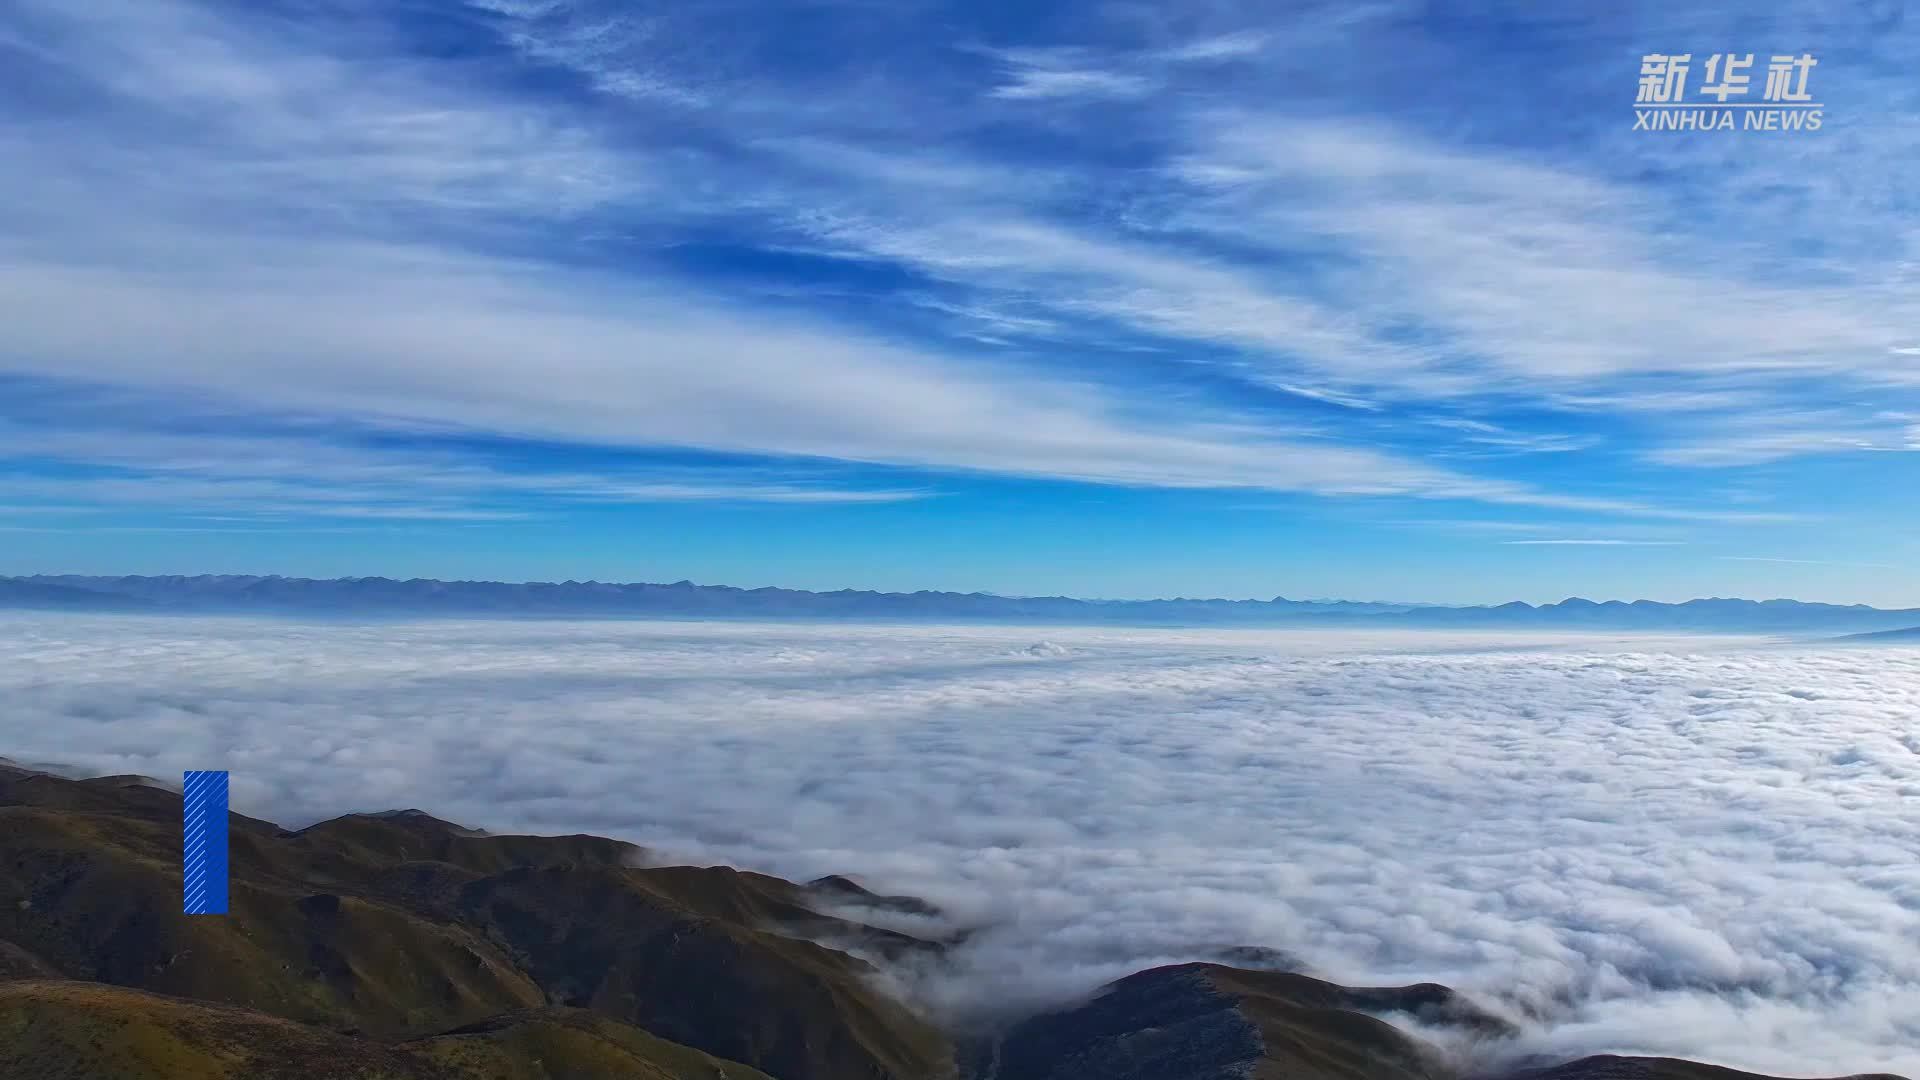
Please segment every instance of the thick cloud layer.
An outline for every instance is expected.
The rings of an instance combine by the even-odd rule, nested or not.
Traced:
[[[412,806],[493,830],[590,831],[630,838],[668,854],[807,876],[836,870],[941,901],[978,932],[951,971],[899,973],[911,993],[959,1016],[1071,995],[1141,966],[1239,943],[1279,948],[1342,981],[1445,980],[1529,1019],[1517,1045],[1462,1048],[1484,1057],[1607,1051],[1672,1053],[1776,1072],[1920,1071],[1920,649],[1835,648],[1720,639],[1527,639],[1425,634],[777,626],[740,624],[447,622],[371,625],[259,621],[11,616],[0,619],[0,755],[165,776],[189,768],[231,768],[236,809],[296,825],[343,811]]]

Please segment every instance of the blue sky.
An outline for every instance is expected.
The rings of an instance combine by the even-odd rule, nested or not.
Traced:
[[[1920,605],[1920,230],[1913,162],[1920,159],[1920,16],[1894,0],[1749,11],[1749,5],[1297,4],[606,3],[599,0],[271,0],[256,2],[13,0],[0,25],[0,572],[219,572],[621,579],[1098,595],[1326,596],[1452,602],[1729,595]],[[1632,108],[1641,55],[1753,53],[1809,53],[1819,132],[1634,132]]]

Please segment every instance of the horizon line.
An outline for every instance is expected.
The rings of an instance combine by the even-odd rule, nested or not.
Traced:
[[[1760,599],[1732,596],[1697,596],[1681,601],[1662,601],[1645,598],[1596,600],[1575,594],[1556,601],[1537,603],[1520,600],[1468,604],[1415,601],[1360,600],[1340,598],[1297,599],[1278,594],[1268,597],[1091,597],[1062,594],[1009,594],[983,590],[929,589],[899,590],[863,588],[812,589],[775,585],[747,586],[698,582],[685,578],[673,581],[579,579],[514,581],[486,578],[393,577],[386,575],[345,575],[333,577],[222,572],[186,574],[96,574],[42,573],[0,575],[0,580],[26,582],[64,579],[105,580],[142,580],[236,578],[318,583],[384,581],[399,583],[516,586],[590,586],[719,589],[741,592],[771,591],[823,595],[850,593],[880,596],[938,595],[1006,600],[1062,601],[1085,604],[1294,604],[1329,607],[1348,605],[1434,610],[1491,610],[1518,605],[1537,610],[1577,603],[1596,606],[1679,606],[1719,601],[1759,605],[1788,604],[1893,613],[1919,611],[1920,607],[1884,607],[1862,603],[1839,603],[1783,597]]]

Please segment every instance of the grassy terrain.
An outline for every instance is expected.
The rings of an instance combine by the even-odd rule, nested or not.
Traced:
[[[567,1074],[625,1076],[620,1055],[675,1043],[793,1080],[918,1080],[952,1074],[953,1046],[935,1028],[871,987],[871,966],[822,940],[886,951],[939,946],[818,913],[805,886],[725,868],[641,868],[633,846],[594,837],[485,836],[415,812],[344,817],[295,832],[235,815],[232,820],[230,914],[222,918],[180,914],[180,797],[126,777],[73,781],[6,768],[0,779],[0,979],[44,989],[52,978],[151,992],[194,1003],[247,1009],[258,1025],[301,1024],[287,1055],[348,1053],[325,1038],[357,1038],[369,1078],[426,1065],[528,1069],[515,1055],[599,1055],[611,1071]],[[101,1041],[97,1076],[119,1076],[138,1053],[158,1062],[206,1056],[205,1076],[229,1066],[210,1017],[105,1033],[112,1009],[71,988],[45,1000],[8,999],[9,1024],[28,1012],[39,1018],[36,1039]],[[429,1037],[404,1059],[380,1059],[376,1049]],[[164,998],[109,998],[145,1017]],[[85,1032],[62,1031],[48,1017],[70,1010]],[[592,1010],[595,1021],[557,1019],[556,1009]]]
[[[644,1080],[770,1080],[763,1072],[680,1046],[603,1017],[573,1010],[542,1009],[504,1015],[479,1025],[421,1039],[392,1042],[328,1031],[249,1010],[91,983],[24,981],[0,984],[0,1076],[68,1080],[114,1077],[122,1080],[583,1080],[617,1077]]]

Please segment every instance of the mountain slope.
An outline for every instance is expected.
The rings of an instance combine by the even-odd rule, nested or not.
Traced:
[[[1083,1005],[1031,1018],[1010,1031],[998,1048],[997,1080],[1065,1080],[1096,1075],[1111,1080],[1225,1080],[1309,1075],[1337,1080],[1430,1080],[1447,1072],[1436,1053],[1378,1017],[1395,1013],[1431,1024],[1454,1024],[1499,1035],[1507,1025],[1438,985],[1368,989],[1348,988],[1292,973],[1247,971],[1214,964],[1195,963],[1148,970],[1115,982]]]
[[[0,607],[27,609],[105,611],[145,610],[151,605],[124,592],[81,586],[57,584],[22,578],[0,578]]]
[[[1345,987],[1300,975],[1194,963],[1147,970],[1112,983],[1077,1005],[1036,1016],[1016,1025],[988,1052],[979,1080],[1298,1080],[1464,1080],[1446,1056],[1392,1023],[1412,1020],[1428,1027],[1454,1027],[1491,1041],[1514,1033],[1509,1023],[1439,984],[1376,988]],[[1605,1055],[1542,1068],[1472,1076],[1472,1080],[1770,1080],[1755,1074],[1675,1059]],[[1845,1080],[1902,1080],[1887,1074],[1861,1074]]]
[[[1407,1028],[1450,1026],[1489,1042],[1513,1034],[1509,1023],[1438,984],[1358,989],[1285,972],[1195,962],[1136,973],[1073,1004],[1022,1020],[991,1036],[957,1040],[879,990],[875,964],[907,958],[936,970],[948,945],[843,918],[843,911],[890,911],[925,921],[938,910],[915,897],[878,895],[843,877],[801,884],[723,867],[647,867],[638,847],[597,837],[490,836],[413,811],[347,815],[296,832],[234,814],[230,916],[179,915],[180,795],[138,776],[74,780],[0,763],[0,1080],[613,1080],[1470,1080]],[[1731,1071],[1665,1059],[1593,1058],[1499,1080],[1757,1080]],[[1286,966],[1279,953],[1242,947],[1219,953],[1236,964]]]
[[[392,1038],[415,1036],[544,1005],[590,1007],[600,1015],[798,1080],[933,1077],[952,1070],[947,1038],[871,987],[869,963],[803,938],[899,944],[905,937],[814,912],[802,886],[723,868],[635,868],[633,847],[592,837],[489,837],[418,814],[351,816],[295,833],[236,815],[232,821],[230,916],[180,915],[179,796],[118,778],[72,781],[11,768],[0,771],[0,969],[24,976],[89,980],[249,1008],[289,1020]]]
[[[109,1077],[119,1080],[421,1080],[555,1080],[590,1077],[620,1077],[641,1080],[770,1080],[765,1073],[663,1040],[592,1013],[559,1009],[528,1010],[432,1036],[390,1044],[301,1024],[249,1010],[94,983],[68,982],[0,982],[0,1076],[47,1079]]]
[[[1920,626],[1899,629],[1850,635],[1841,640],[1870,643],[1880,642],[1885,643],[1920,642]]]
[[[1561,1065],[1531,1070],[1516,1075],[1510,1080],[1763,1080],[1754,1074],[1726,1068],[1669,1058],[1649,1058],[1597,1055]],[[1902,1080],[1889,1074],[1859,1074],[1842,1080]]]

